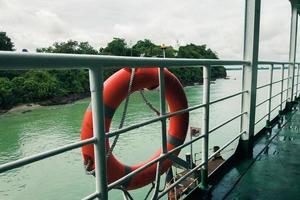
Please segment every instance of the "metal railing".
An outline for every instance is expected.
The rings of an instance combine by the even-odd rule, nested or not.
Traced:
[[[269,65],[269,83],[257,87],[257,90],[259,90],[266,87],[269,87],[269,93],[268,98],[262,101],[256,105],[256,108],[261,106],[264,104],[268,103],[267,111],[266,114],[259,119],[255,122],[255,125],[260,124],[258,123],[262,122],[267,116],[266,125],[271,121],[271,113],[275,111],[275,110],[279,108],[279,111],[282,111],[283,105],[286,102],[291,98],[296,97],[299,91],[298,86],[299,82],[299,64],[296,63],[292,65],[296,66],[295,67],[295,69],[297,65],[298,73],[291,77],[284,78],[285,73],[284,72],[285,67],[286,65],[290,65],[292,63],[286,62],[273,62],[275,63],[269,62],[259,62],[259,64]],[[281,72],[281,76],[280,80],[276,81],[273,81],[274,64],[282,66],[280,68]],[[272,108],[272,99],[273,99],[278,96],[280,96],[280,103]],[[280,92],[273,94],[273,85],[279,83],[280,83]],[[292,78],[296,79],[296,84],[292,85],[294,86],[289,87],[287,81]],[[292,88],[290,87],[296,87],[293,94],[293,97],[289,97],[287,93],[287,91]],[[283,99],[283,94],[286,93],[286,99]],[[286,87],[284,90],[284,83],[286,80]]]
[[[245,0],[245,6],[244,55],[243,60],[221,60],[199,59],[178,59],[144,58],[109,56],[57,54],[15,53],[7,52],[0,52],[0,70],[35,69],[89,69],[93,125],[94,137],[89,139],[69,144],[58,148],[0,165],[0,173],[54,156],[86,145],[93,144],[95,153],[95,179],[96,185],[95,192],[85,197],[84,199],[93,199],[97,198],[105,200],[108,199],[108,192],[113,189],[119,186],[131,177],[152,165],[157,164],[154,190],[151,199],[159,199],[165,195],[187,177],[196,171],[201,170],[201,187],[206,189],[208,185],[208,161],[239,138],[243,145],[242,150],[245,156],[250,155],[252,150],[251,142],[254,135],[254,126],[266,118],[268,123],[271,119],[271,113],[278,109],[283,110],[283,103],[290,103],[299,92],[299,63],[295,63],[298,9],[298,6],[291,0],[292,6],[292,15],[289,62],[258,61],[259,42],[260,6],[260,0]],[[160,109],[160,116],[114,131],[106,133],[104,126],[105,115],[104,114],[103,91],[103,70],[107,68],[116,67],[121,68],[125,66],[133,68],[144,67],[148,68],[159,67]],[[159,121],[161,122],[161,140],[162,152],[160,156],[147,163],[143,166],[131,172],[118,180],[108,184],[106,174],[106,148],[105,141],[111,137],[122,134],[134,129]],[[203,67],[203,103],[189,108],[166,114],[165,99],[164,67],[183,67],[181,66],[194,67]],[[202,139],[202,162],[194,166],[183,176],[167,187],[163,191],[159,191],[160,179],[160,168],[161,164],[164,160],[169,159],[180,165],[182,164],[178,160],[174,158],[173,153]],[[167,149],[166,119],[178,115],[190,112],[198,109],[203,109],[203,113],[202,134],[184,143],[169,151]],[[220,66],[229,66],[236,65],[243,66],[242,91],[210,102],[210,75],[211,67]],[[210,129],[210,106],[220,102],[237,96],[241,96],[241,113]],[[240,132],[213,154],[209,156],[209,135],[225,125],[240,118]],[[257,69],[258,65],[266,65],[270,66],[270,80],[268,84],[257,87]],[[269,87],[269,94],[267,99],[257,104],[256,103],[256,94],[258,89]],[[268,102],[267,114],[257,121],[255,121],[255,108]],[[274,65],[281,65],[282,75],[280,81],[273,81],[273,75]],[[280,93],[273,94],[273,85],[281,82],[281,89]],[[280,95],[280,104],[272,108],[272,99]],[[288,77],[284,79],[284,66],[288,64]],[[296,65],[298,70],[297,76],[294,74]],[[284,81],[287,81],[287,88],[284,90]],[[283,99],[283,94],[286,92],[287,99]],[[126,199],[127,197],[127,192],[122,190]]]
[[[94,137],[92,138],[70,144],[48,151],[1,165],[0,168],[0,173],[60,154],[85,145],[94,144],[95,148],[96,176],[96,192],[83,199],[92,199],[96,198],[107,199],[108,191],[118,187],[127,180],[148,167],[157,163],[157,174],[155,182],[156,188],[159,188],[160,180],[160,163],[167,159],[177,162],[172,156],[173,153],[201,139],[202,139],[202,162],[189,170],[189,172],[166,188],[161,192],[157,189],[153,191],[152,199],[157,199],[161,198],[187,177],[191,174],[200,169],[202,170],[201,181],[201,185],[207,188],[208,168],[208,162],[213,156],[227,147],[239,138],[245,131],[243,130],[213,154],[209,156],[208,140],[209,142],[209,134],[229,123],[246,115],[250,111],[244,111],[209,130],[209,121],[210,105],[248,93],[248,91],[241,91],[231,95],[212,101],[210,101],[210,72],[211,68],[217,65],[250,65],[250,62],[234,60],[212,60],[190,59],[176,59],[142,58],[106,56],[71,55],[59,54],[29,54],[0,52],[0,70],[9,69],[32,69],[39,68],[43,69],[62,68],[73,68],[77,69],[89,66],[90,76],[91,97],[93,114]],[[161,103],[160,110],[161,115],[146,121],[139,123],[117,130],[105,133],[104,127],[104,123],[103,86],[103,69],[117,66],[120,67],[124,65],[134,68],[159,66],[160,71],[159,75],[160,85],[160,103],[165,101],[165,89],[163,68],[167,66],[171,67],[184,66],[194,66],[203,67],[203,102],[204,103],[171,113],[166,113],[165,105]],[[105,140],[111,137],[125,133],[129,131],[161,120],[162,125],[161,132],[163,153],[160,156],[150,162],[110,184],[107,184],[106,173],[106,157]],[[166,122],[167,118],[196,110],[197,109],[203,109],[203,121],[202,134],[179,146],[169,152],[166,147],[167,143]],[[263,87],[270,86],[270,92],[269,97],[265,102],[271,103],[271,99],[279,95],[285,92],[281,86],[281,93],[272,96],[272,85],[280,81],[272,82],[272,77],[270,83]],[[272,75],[273,69],[273,65],[278,63],[267,63],[270,64],[270,74]],[[269,104],[268,120],[270,119],[271,107]],[[286,80],[282,75],[281,85]],[[283,69],[285,64],[291,63],[280,63]],[[283,101],[281,101],[280,108],[282,108]],[[268,64],[265,62],[259,62],[262,64]],[[258,106],[262,105],[261,102]]]

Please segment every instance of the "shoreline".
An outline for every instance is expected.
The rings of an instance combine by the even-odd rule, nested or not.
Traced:
[[[47,106],[62,105],[74,103],[76,101],[84,99],[90,97],[90,93],[86,93],[82,94],[71,94],[67,96],[61,97],[55,97],[51,99],[46,100],[39,102],[23,103],[16,105],[11,108],[7,109],[0,109],[0,116],[5,114],[17,112],[21,112],[23,114],[29,112],[30,112],[35,109]],[[200,85],[204,84],[201,82],[193,82],[195,83],[190,83],[183,86],[184,88],[187,87]],[[218,79],[226,79],[229,77],[223,78],[225,77],[219,77],[221,78],[217,78],[213,79],[211,84],[215,84],[213,83]]]
[[[54,97],[54,98],[39,102],[26,103],[22,103],[14,106],[12,108],[6,109],[0,109],[0,116],[6,114],[11,113],[20,112],[23,114],[29,112],[30,112],[35,109],[48,106],[62,105],[74,103],[76,101],[86,98],[90,97],[90,95],[88,94],[73,94],[63,97]]]

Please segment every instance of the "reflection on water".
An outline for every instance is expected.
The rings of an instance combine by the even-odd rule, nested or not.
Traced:
[[[37,153],[45,151],[71,142],[78,141],[84,111],[89,103],[89,99],[85,99],[69,105],[46,107],[40,108],[23,114],[19,112],[11,113],[0,116],[0,164]],[[6,200],[23,199],[79,199],[93,192],[95,187],[93,177],[85,175],[82,164],[82,159],[80,149],[76,149],[67,153],[23,167],[8,172],[0,175],[0,199]],[[114,153],[119,160],[129,165],[137,164],[144,161],[154,154],[160,147],[160,123],[157,122],[121,135],[116,147]],[[210,128],[214,127],[228,119],[240,113],[240,97],[236,97],[211,106],[210,109],[211,115]],[[216,80],[216,84],[211,84],[211,100],[212,100],[241,91],[241,71],[228,71],[229,79],[220,79]],[[157,116],[144,103],[139,93],[134,93],[130,98],[128,112],[124,126],[128,126]],[[239,133],[239,120],[236,120],[211,134],[209,143],[210,147],[223,145],[230,139]],[[184,88],[188,97],[189,106],[201,104],[202,100],[202,86],[198,85]],[[197,110],[190,113],[190,126],[197,127],[201,127],[202,119],[202,110]],[[159,95],[157,91],[149,91],[145,93],[149,101],[157,108],[159,107]],[[119,124],[122,110],[122,104],[115,114],[112,125],[111,130],[116,129]],[[231,155],[237,143],[233,143],[228,150],[222,153],[222,157],[226,158]],[[141,198],[147,187],[133,192],[133,196]],[[115,191],[109,194],[110,199],[121,199],[120,192]],[[257,110],[258,115],[263,116],[266,110],[267,104]],[[201,148],[201,143],[197,141],[193,146],[195,152],[200,152]],[[258,101],[263,99],[268,94],[263,91],[258,94]],[[263,77],[267,77],[268,71],[261,71],[259,76]],[[268,79],[264,78],[259,78],[260,84],[266,84]],[[279,73],[275,70],[274,77],[275,82],[277,77],[281,77]],[[189,147],[182,151],[181,156],[184,157],[185,152],[189,152]],[[259,125],[264,127],[264,121]]]

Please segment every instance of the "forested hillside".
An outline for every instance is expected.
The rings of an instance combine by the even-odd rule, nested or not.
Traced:
[[[88,96],[89,94],[89,79],[87,70],[39,70],[17,71],[7,70],[9,71],[0,71],[0,110],[8,109],[15,105],[22,103],[37,102],[46,105],[65,103]],[[98,50],[93,47],[87,42],[80,42],[72,40],[64,42],[55,42],[52,46],[48,47],[39,48],[35,51],[42,53],[58,53],[81,54],[106,55],[129,56],[162,57],[163,53],[160,45],[154,44],[149,39],[140,40],[130,48],[123,38],[114,38],[106,46]],[[168,58],[196,58],[219,59],[216,53],[204,45],[189,44],[180,47],[176,51],[172,46],[168,46],[165,51]],[[196,82],[202,82],[202,68],[188,68],[183,66],[182,68],[170,69],[180,80],[185,85],[190,85]],[[0,32],[0,50],[10,51],[14,51],[14,44],[5,32]],[[226,69],[222,66],[212,68],[212,78],[222,78],[226,77]],[[107,78],[118,69],[105,70],[104,76]],[[23,50],[25,54],[28,50]]]

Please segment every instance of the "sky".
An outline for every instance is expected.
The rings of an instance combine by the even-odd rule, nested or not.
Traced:
[[[0,31],[4,31],[13,41],[17,50],[27,49],[33,53],[36,48],[47,47],[56,42],[63,42],[68,40],[87,41],[97,49],[104,46],[115,37],[124,38],[130,47],[137,41],[146,38],[157,44],[171,45],[176,48],[180,45],[185,45],[190,43],[205,44],[217,53],[221,59],[242,59],[244,18],[244,0],[150,0],[56,0],[0,0]],[[260,60],[268,60],[287,61],[289,49],[290,13],[290,4],[288,0],[262,0],[261,16],[260,47],[259,56]]]

